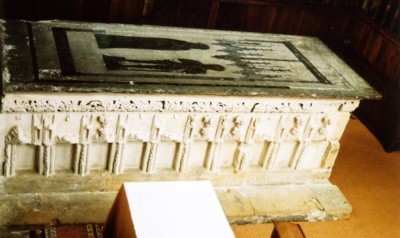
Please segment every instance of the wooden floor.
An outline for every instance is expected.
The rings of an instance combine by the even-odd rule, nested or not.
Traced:
[[[368,130],[357,120],[351,120],[348,125],[341,141],[341,147],[330,181],[339,187],[353,207],[353,212],[349,220],[339,221],[313,222],[300,224],[307,238],[331,238],[366,237],[371,238],[400,237],[400,152],[386,153],[378,142]],[[265,224],[263,225],[254,225],[234,226],[232,227],[237,238],[261,238],[270,237],[273,229],[273,224]]]

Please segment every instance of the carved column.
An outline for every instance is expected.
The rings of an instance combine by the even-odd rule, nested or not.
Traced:
[[[174,166],[174,169],[178,172],[183,172],[187,170],[189,161],[189,154],[191,143],[193,142],[194,132],[194,119],[195,119],[193,115],[189,115],[185,126],[182,138],[182,142],[179,143],[179,147]]]
[[[5,147],[5,160],[3,164],[3,175],[7,177],[14,176],[15,176],[15,166],[14,168],[16,149],[16,145],[14,144],[6,144]]]
[[[295,117],[295,125],[293,129],[289,132],[294,136],[297,137],[298,144],[296,150],[295,154],[291,160],[289,167],[293,169],[297,169],[299,162],[303,156],[305,151],[307,151],[308,148],[310,143],[310,139],[313,132],[315,128],[314,121],[313,123],[314,118],[311,116],[308,121],[307,127],[305,130],[304,135],[305,133],[305,138],[303,137],[303,133],[300,132],[299,129],[304,123],[301,117]]]
[[[157,156],[157,150],[161,135],[161,126],[162,124],[158,115],[155,115],[153,119],[153,120],[149,137],[149,141],[146,143],[144,156],[142,160],[141,167],[142,170],[150,174],[153,173],[155,167]]]
[[[223,145],[225,132],[225,127],[226,119],[227,119],[226,115],[221,115],[223,116],[220,116],[216,131],[213,139],[211,143],[205,165],[205,169],[213,171],[217,171],[219,167],[220,159],[220,153],[222,145]]]
[[[54,173],[55,150],[55,146],[54,144],[55,140],[54,129],[54,122],[55,116],[53,115],[44,115],[43,118],[43,127],[42,134],[43,132],[42,141],[42,145],[40,149],[40,155],[41,153],[40,161],[42,161],[40,168],[40,173],[46,176],[48,176]]]
[[[110,153],[112,156],[112,171],[114,174],[118,174],[122,172],[123,170],[123,151],[127,136],[126,130],[127,124],[129,117],[128,115],[119,115],[116,130],[116,134],[115,143],[112,144],[112,152]]]
[[[79,142],[77,145],[77,152],[75,164],[75,168],[74,169],[76,174],[82,175],[82,176],[88,173],[89,161],[88,162],[89,154],[89,144],[91,143],[90,138],[91,131],[92,127],[91,123],[92,121],[92,115],[83,115],[81,121],[80,131]]]

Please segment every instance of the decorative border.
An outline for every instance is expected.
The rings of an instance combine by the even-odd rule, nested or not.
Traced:
[[[269,101],[269,99],[256,101],[257,100],[231,100],[227,101],[217,100],[199,100],[149,99],[131,99],[127,98],[123,99],[102,99],[90,99],[70,100],[50,99],[46,100],[42,99],[11,99],[5,98],[2,102],[2,112],[8,113],[23,112],[120,112],[164,112],[183,113],[187,112],[194,113],[260,113],[283,112],[326,112],[332,111],[353,112],[359,103],[358,100],[329,101],[329,100],[318,101],[295,99],[291,100]]]

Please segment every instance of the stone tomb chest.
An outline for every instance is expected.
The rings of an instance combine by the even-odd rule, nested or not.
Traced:
[[[103,222],[123,181],[210,180],[231,223],[266,222],[273,220],[315,220],[348,218],[352,208],[337,187],[331,184],[328,180],[339,149],[339,141],[350,115],[362,98],[377,98],[378,94],[317,39],[307,37],[141,26],[96,24],[52,21],[44,22],[0,21],[0,33],[2,85],[0,137],[1,162],[0,191],[0,225],[29,224]]]

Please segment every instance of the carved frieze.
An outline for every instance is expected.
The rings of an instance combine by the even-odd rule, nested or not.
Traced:
[[[108,171],[118,174],[124,170],[122,162],[124,158],[123,150],[125,142],[142,142],[146,145],[141,168],[146,172],[151,173],[155,167],[158,145],[159,141],[170,141],[178,143],[178,151],[174,161],[175,170],[182,172],[187,169],[189,152],[193,141],[209,141],[204,167],[212,171],[218,171],[220,152],[225,141],[236,141],[238,145],[238,151],[232,165],[247,164],[240,161],[253,155],[248,148],[251,143],[248,139],[250,127],[245,130],[250,122],[245,114],[280,115],[278,120],[273,116],[268,116],[267,125],[276,123],[275,129],[253,131],[252,140],[264,141],[266,149],[265,157],[260,159],[260,167],[272,170],[281,145],[286,141],[299,141],[298,146],[292,157],[290,167],[294,169],[308,147],[307,141],[327,140],[334,127],[331,118],[327,116],[312,118],[308,115],[315,113],[329,115],[351,111],[357,106],[359,102],[336,100],[321,101],[295,100],[270,100],[236,98],[225,100],[170,97],[162,100],[156,97],[143,100],[139,97],[131,98],[127,97],[110,99],[104,97],[97,99],[63,99],[63,95],[58,98],[31,100],[26,101],[22,99],[3,100],[3,112],[35,112],[32,116],[31,137],[24,134],[21,129],[16,128],[7,136],[6,143],[31,143],[39,147],[41,156],[39,170],[47,176],[53,173],[52,166],[54,162],[55,144],[64,143],[76,145],[75,166],[73,170],[78,174],[85,175],[88,171],[89,148],[91,143],[106,143],[111,144],[109,154]],[[160,122],[162,113],[172,113],[176,115],[189,115],[191,126],[184,126],[181,132],[164,131]],[[56,112],[64,114],[65,127],[72,123],[71,115],[78,113],[86,113],[82,117],[79,131],[69,130],[60,131],[54,127],[54,117],[42,114],[36,112]],[[129,123],[129,117],[124,121],[114,114],[121,112],[135,115],[143,122],[144,113],[150,113],[154,115],[153,122],[150,130],[136,130]],[[190,139],[185,135],[181,135],[190,132]],[[241,165],[240,171],[246,167]],[[172,126],[167,124],[163,126]]]
[[[162,165],[167,158],[163,148],[159,143],[168,143],[175,147],[171,164],[171,169],[179,173],[186,173],[193,164],[202,164],[205,171],[216,172],[230,165],[233,172],[246,172],[250,168],[271,171],[282,169],[282,163],[287,163],[287,169],[297,170],[304,168],[299,166],[303,160],[307,160],[307,154],[314,143],[325,141],[330,143],[320,149],[324,157],[320,160],[321,168],[329,168],[336,155],[334,143],[330,138],[341,116],[349,116],[338,111],[335,113],[250,113],[246,114],[234,113],[137,113],[59,113],[32,114],[30,127],[15,126],[11,128],[5,138],[3,169],[3,174],[9,176],[15,173],[15,167],[13,162],[18,148],[12,145],[25,144],[37,147],[38,173],[47,176],[53,175],[56,171],[55,165],[60,158],[56,158],[57,150],[60,144],[68,144],[72,146],[71,158],[62,158],[62,160],[71,161],[72,166],[71,170],[82,176],[91,173],[91,164],[95,164],[96,157],[91,154],[91,146],[97,145],[103,148],[106,165],[104,169],[114,174],[119,174],[125,171],[125,161],[131,156],[125,153],[127,146],[132,146],[132,142],[143,144],[142,151],[138,151],[140,159],[139,169],[148,174],[156,173],[158,166],[158,160]],[[201,143],[205,143],[204,155],[200,156],[194,160],[193,153],[199,154],[198,147]]]
[[[44,100],[38,99],[9,99],[6,97],[2,100],[3,106],[2,110],[6,113],[19,112],[30,112],[34,113],[51,112],[161,112],[184,113],[278,113],[301,112],[307,113],[310,112],[337,112],[335,111],[349,112],[353,111],[358,105],[358,101],[331,100],[333,101],[318,100],[307,102],[293,100],[269,101],[265,101],[259,98],[251,99],[232,99],[226,100],[204,99],[195,99],[181,98],[177,97],[172,99],[144,98],[132,98],[126,97],[119,99],[105,99],[101,96],[96,99],[91,100],[77,99],[60,99],[61,97]]]

